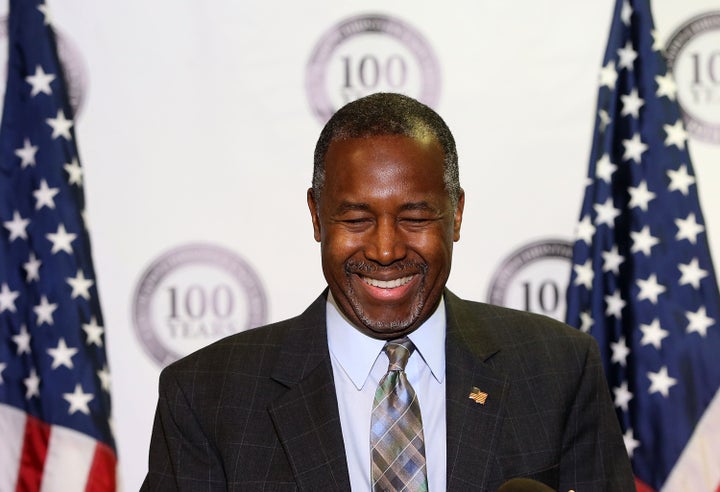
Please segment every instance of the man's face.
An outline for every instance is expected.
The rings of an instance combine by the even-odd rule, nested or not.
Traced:
[[[318,201],[308,190],[308,202],[312,217],[315,239],[320,242],[323,271],[333,296],[343,313],[368,336],[381,339],[394,339],[413,331],[435,311],[450,271],[453,242],[459,239],[464,197],[460,197],[457,207],[453,208],[443,180],[443,151],[435,138],[418,139],[397,135],[386,135],[337,141],[330,144],[325,160],[325,184]]]

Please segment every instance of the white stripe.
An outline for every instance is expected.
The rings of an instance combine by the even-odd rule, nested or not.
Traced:
[[[720,390],[718,390],[696,427],[688,443],[670,474],[661,491],[676,491],[715,492],[720,484],[720,436]]]
[[[88,476],[95,454],[96,444],[95,440],[81,433],[64,427],[52,426],[41,489],[41,492],[60,492],[85,490]]]
[[[20,458],[23,446],[26,421],[26,414],[22,411],[14,407],[3,404],[0,404],[0,436],[2,436],[0,447],[0,490],[5,491],[11,491],[15,490],[19,471]]]

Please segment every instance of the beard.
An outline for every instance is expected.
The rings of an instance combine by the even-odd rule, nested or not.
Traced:
[[[426,288],[425,281],[425,275],[428,269],[425,263],[413,261],[400,262],[387,267],[382,267],[375,264],[350,259],[345,264],[345,270],[347,277],[345,294],[355,315],[360,319],[364,326],[374,332],[380,333],[402,331],[413,325],[419,318],[426,303],[425,292]],[[409,313],[402,318],[385,321],[371,318],[366,312],[362,303],[356,294],[350,279],[352,275],[368,275],[382,271],[385,275],[389,272],[398,273],[413,273],[422,275],[421,283]]]

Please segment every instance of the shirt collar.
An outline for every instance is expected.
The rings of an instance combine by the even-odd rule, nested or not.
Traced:
[[[365,335],[350,322],[339,309],[331,293],[329,291],[326,306],[327,331],[329,351],[359,391],[362,388],[385,342]],[[445,343],[446,321],[444,300],[442,297],[435,311],[421,326],[408,335],[425,362],[438,382],[442,383],[445,375]]]

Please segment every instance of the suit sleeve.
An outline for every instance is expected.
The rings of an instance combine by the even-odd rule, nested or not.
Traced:
[[[584,368],[578,383],[573,404],[570,408],[563,438],[560,469],[560,490],[602,491],[615,492],[635,491],[634,480],[618,422],[605,378],[597,344],[594,340],[588,340]]]
[[[221,461],[204,431],[192,407],[192,384],[187,391],[180,386],[173,373],[167,370],[161,373],[159,387],[159,396],[150,445],[148,472],[140,491],[205,491],[226,490],[225,475]]]

